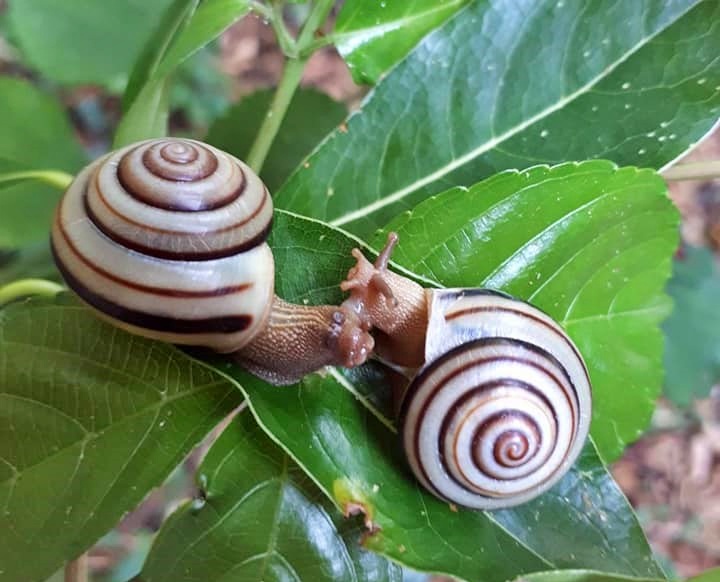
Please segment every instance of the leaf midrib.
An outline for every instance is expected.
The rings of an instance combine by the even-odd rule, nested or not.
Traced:
[[[664,32],[685,16],[696,5],[691,5],[671,23],[666,26],[658,28],[655,32],[643,38],[589,81],[570,94],[560,99],[554,104],[541,110],[524,121],[487,141],[459,157],[453,159],[433,172],[365,206],[336,218],[328,223],[333,226],[340,226],[367,216],[401,200],[419,189],[440,179],[539,122],[587,93],[656,37]]]
[[[331,37],[334,45],[358,35],[364,35],[369,34],[370,39],[375,39],[385,34],[414,23],[439,12],[442,12],[457,5],[461,5],[468,0],[452,0],[439,6],[401,17],[386,23],[367,27],[345,30],[334,33]]]

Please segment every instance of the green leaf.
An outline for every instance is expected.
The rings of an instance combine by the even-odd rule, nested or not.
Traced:
[[[501,290],[533,303],[559,322],[573,338],[587,362],[593,384],[593,422],[591,431],[603,459],[616,459],[627,444],[637,438],[647,426],[662,386],[662,335],[658,325],[670,311],[670,303],[663,290],[670,272],[670,259],[678,243],[678,214],[666,194],[665,182],[651,170],[618,169],[610,162],[594,161],[550,168],[542,166],[520,172],[505,172],[467,189],[458,188],[428,200],[396,219],[385,228],[399,233],[400,243],[393,259],[400,265],[449,287],[485,287]],[[380,233],[375,240],[375,246],[382,245],[387,235]]]
[[[224,30],[247,14],[249,10],[249,0],[203,0],[186,26],[168,51],[158,69],[157,76],[163,76],[169,74],[187,59],[221,34]]]
[[[139,140],[166,135],[169,100],[169,77],[180,64],[220,34],[224,29],[248,12],[247,0],[205,0],[196,11],[198,0],[175,0],[148,43],[133,72],[123,100],[127,112],[117,130],[114,142],[116,148]]]
[[[240,401],[236,390],[172,347],[135,338],[98,321],[86,308],[63,297],[53,302],[36,300],[11,305],[0,311],[0,504],[4,509],[0,516],[3,542],[0,546],[0,580],[9,582],[43,580],[67,560],[76,556],[112,527],[154,487],[160,484],[196,443]]]
[[[660,168],[685,151],[713,126],[720,110],[720,62],[716,48],[720,42],[720,2],[683,0],[670,3],[642,0],[603,5],[587,0],[568,2],[545,0],[519,3],[512,0],[476,1],[428,36],[369,95],[360,111],[348,120],[346,133],[335,132],[298,168],[275,198],[278,207],[323,219],[364,236],[432,194],[457,185],[469,185],[503,169],[600,157],[622,164]]]
[[[29,63],[45,77],[63,83],[74,84],[95,83],[122,87],[134,62],[156,23],[171,0],[128,0],[121,2],[100,2],[93,0],[10,0],[9,5],[9,17],[23,53]]]
[[[198,5],[199,0],[174,0],[164,13],[153,33],[148,40],[134,67],[123,96],[123,110],[128,110],[151,80],[158,78],[157,71],[161,63],[165,57],[170,47],[186,25]]]
[[[392,401],[388,381],[376,364],[344,374],[334,370],[309,376],[296,387],[281,389],[267,385],[219,358],[212,360],[214,367],[238,383],[262,427],[282,446],[345,513],[364,512],[370,530],[364,545],[410,567],[486,582],[506,580],[521,574],[553,568],[607,568],[611,556],[612,569],[620,573],[657,576],[661,574],[629,505],[604,468],[591,443],[580,460],[562,482],[539,499],[515,509],[488,513],[454,509],[424,492],[409,474],[389,410]],[[321,223],[278,211],[270,241],[276,261],[279,296],[300,303],[335,302],[341,297],[337,285],[350,266],[349,251],[359,242]],[[611,275],[609,270],[597,278],[604,282]],[[590,340],[592,327],[585,337]]]
[[[170,87],[169,78],[153,80],[144,85],[138,96],[117,127],[113,142],[114,148],[120,148],[138,141],[164,136],[168,134],[167,122],[169,115],[169,95]]]
[[[466,4],[470,0],[347,0],[339,14],[332,38],[338,50],[347,63],[355,81],[359,83],[376,83],[380,76],[403,58],[423,36],[444,22]]]
[[[40,278],[60,282],[61,278],[52,257],[48,240],[42,241],[7,252],[4,257],[0,250],[0,286],[7,284],[18,279],[31,278]]]
[[[310,89],[300,89],[294,95],[283,122],[264,163],[261,176],[271,192],[275,192],[287,178],[293,170],[321,139],[335,128],[347,114],[345,107],[324,94]],[[232,154],[245,161],[263,120],[263,113],[268,111],[273,95],[273,91],[261,91],[244,98],[211,126],[205,140],[209,143]]]
[[[364,541],[366,547],[414,569],[450,574],[470,581],[499,582],[527,573],[557,567],[610,567],[622,573],[660,575],[631,509],[589,443],[580,460],[559,484],[541,498],[517,508],[489,513],[454,508],[432,497],[415,482],[406,466],[401,447],[385,410],[370,409],[365,394],[387,387],[385,382],[370,385],[363,379],[373,374],[367,370],[345,375],[333,372],[328,376],[312,375],[293,388],[278,390],[226,364],[223,371],[238,382],[260,424],[305,469],[345,514],[364,513],[369,532]]]
[[[693,398],[707,396],[711,388],[720,378],[720,315],[717,309],[717,302],[720,295],[720,271],[711,250],[687,246],[674,262],[674,273],[666,289],[674,301],[674,310],[663,326],[666,338],[665,351],[665,395],[681,406],[688,406]]]
[[[199,470],[200,495],[177,510],[164,524],[152,548],[141,575],[143,582],[237,580],[280,581],[289,579],[314,581],[398,581],[402,579],[400,567],[359,548],[360,533],[352,523],[345,520],[320,493],[310,479],[277,447],[262,432],[249,414],[244,413],[232,422],[213,446]]]
[[[0,135],[0,158],[4,159],[5,163],[14,162],[28,169],[53,169],[73,172],[86,163],[86,156],[75,138],[74,132],[63,110],[55,99],[43,93],[29,82],[8,77],[0,77],[0,109],[3,113],[3,123]]]
[[[57,102],[27,82],[7,77],[0,77],[0,109],[3,113],[3,127],[0,133],[0,172],[30,171],[40,169],[60,170],[74,172],[85,163],[86,158],[63,111]],[[61,190],[36,181],[22,181],[0,182],[0,247],[16,247],[47,238],[52,215]]]

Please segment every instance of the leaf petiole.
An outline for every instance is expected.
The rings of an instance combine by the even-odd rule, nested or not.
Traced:
[[[300,83],[304,69],[310,55],[306,50],[313,41],[315,33],[322,27],[333,5],[333,0],[318,0],[314,5],[299,35],[297,41],[293,41],[293,49],[291,54],[286,53],[286,60],[282,76],[269,109],[266,113],[262,124],[248,155],[247,163],[255,172],[259,174],[269,151],[285,116],[289,105]],[[280,24],[274,24],[275,30],[279,25],[287,32],[282,21],[281,11],[275,10],[273,14],[272,23],[280,19]],[[283,41],[279,35],[277,40],[282,45]]]
[[[664,179],[670,181],[695,180],[710,180],[720,178],[720,160],[709,161],[693,163],[675,165],[660,173]]]
[[[26,180],[37,180],[48,184],[61,190],[65,190],[73,180],[73,176],[62,171],[48,170],[27,170],[0,174],[0,183],[6,182]]]
[[[48,280],[28,278],[17,280],[0,287],[0,307],[19,299],[30,296],[38,296],[51,297],[65,289],[62,285]]]

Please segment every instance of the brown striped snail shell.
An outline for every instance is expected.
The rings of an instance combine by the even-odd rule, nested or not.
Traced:
[[[343,306],[300,306],[286,303],[274,295],[274,265],[272,253],[265,241],[271,228],[273,205],[267,189],[258,176],[240,160],[209,145],[190,139],[163,138],[140,142],[108,154],[82,170],[63,196],[53,222],[51,242],[56,263],[69,286],[103,318],[131,333],[176,344],[208,347],[219,352],[233,352],[241,363],[256,374],[274,383],[289,383],[327,364],[352,366],[364,362],[372,350],[372,339],[354,311]]]
[[[587,368],[577,347],[560,326],[540,310],[527,303],[495,291],[479,289],[424,289],[415,283],[386,269],[387,259],[398,237],[391,234],[388,245],[374,266],[354,251],[358,263],[342,286],[352,292],[354,300],[364,305],[376,333],[376,349],[387,362],[416,369],[404,396],[401,409],[402,440],[410,467],[420,483],[437,497],[472,509],[497,509],[521,504],[541,494],[560,480],[580,454],[588,434],[591,417],[591,386]]]
[[[404,400],[402,429],[404,446],[411,468],[420,482],[437,496],[462,506],[480,509],[495,509],[520,504],[546,491],[564,475],[580,454],[590,426],[591,388],[588,372],[578,349],[556,322],[531,305],[492,291],[459,289],[433,290],[426,346],[426,363],[411,383]]]
[[[147,141],[112,152],[83,170],[66,192],[58,208],[52,230],[52,246],[56,262],[69,285],[86,302],[106,318],[130,332],[173,343],[208,346],[220,352],[238,350],[251,339],[267,317],[274,286],[273,254],[264,242],[271,225],[273,206],[263,182],[241,161],[197,141],[172,139]]]

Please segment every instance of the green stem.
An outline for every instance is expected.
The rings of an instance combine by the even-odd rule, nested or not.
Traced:
[[[285,56],[289,58],[297,58],[298,54],[297,43],[288,30],[284,22],[283,15],[283,6],[280,4],[273,4],[272,11],[272,17],[270,21],[277,38],[278,43]]]
[[[287,56],[282,76],[270,106],[248,155],[247,163],[255,172],[259,174],[269,151],[285,116],[289,105],[300,83],[304,68],[310,55],[299,58],[293,55],[308,52],[304,49],[312,43],[315,32],[323,25],[333,5],[334,0],[317,0],[304,24],[297,41],[294,45],[295,49],[291,55]],[[282,18],[281,14],[274,14],[273,22],[277,18]]]
[[[317,0],[306,21],[298,38],[297,44],[300,52],[304,52],[307,47],[314,39],[315,34],[324,24],[334,4],[334,0]]]
[[[270,8],[261,2],[257,1],[249,1],[250,10],[259,15],[262,18],[266,20],[271,20],[273,16]]]
[[[51,297],[64,290],[63,286],[54,282],[42,279],[35,279],[29,278],[15,281],[0,287],[0,306],[1,306],[21,298],[38,295],[40,296]]]
[[[287,59],[280,83],[277,88],[269,109],[266,114],[255,141],[248,155],[247,163],[255,172],[259,174],[269,151],[287,111],[289,105],[300,82],[306,61],[297,59]]]
[[[38,180],[64,191],[69,186],[74,177],[62,171],[44,170],[29,170],[27,171],[19,171],[0,174],[0,183],[21,180]]]
[[[711,161],[676,165],[662,172],[662,176],[669,181],[692,180],[707,180],[720,178],[720,160]]]

